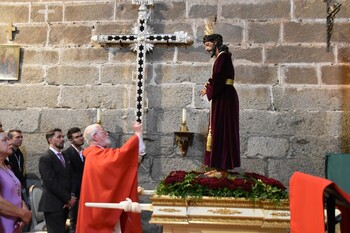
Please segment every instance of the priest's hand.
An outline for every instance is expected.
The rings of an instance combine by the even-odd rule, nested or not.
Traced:
[[[134,122],[133,124],[133,128],[135,132],[135,134],[139,135],[137,136],[142,136],[142,132],[143,132],[142,128],[142,124],[138,122]]]
[[[126,212],[142,213],[141,212],[141,208],[138,202],[131,202],[133,201],[129,198],[126,198],[126,200],[119,203],[123,206],[123,210]]]

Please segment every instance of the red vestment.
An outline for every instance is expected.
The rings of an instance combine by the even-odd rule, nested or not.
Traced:
[[[238,95],[233,85],[226,85],[226,79],[234,79],[234,69],[230,53],[226,52],[221,52],[216,59],[213,66],[212,75],[207,86],[206,94],[209,101],[211,100],[211,124],[212,144],[210,152],[205,151],[205,155],[204,164],[210,167],[225,170],[240,167],[240,150],[239,127],[239,102]]]
[[[290,233],[324,233],[325,231],[324,195],[324,191],[329,185],[348,203],[350,203],[350,195],[346,193],[331,181],[326,179],[299,172],[295,172],[290,180],[290,213],[291,217],[290,224]],[[342,215],[342,221],[340,222],[341,232],[350,232],[350,209],[345,206],[338,206],[339,209]]]
[[[142,233],[141,218],[140,213],[125,212],[119,209],[113,209],[89,207],[84,206],[86,202],[118,203],[129,198],[134,202],[138,202],[138,194],[137,190],[138,184],[137,180],[138,168],[139,140],[135,134],[120,148],[115,149],[111,148],[104,149],[97,146],[90,146],[82,151],[85,158],[85,164],[82,182],[77,225],[77,233],[112,233],[116,224],[120,220],[121,229],[122,233]]]

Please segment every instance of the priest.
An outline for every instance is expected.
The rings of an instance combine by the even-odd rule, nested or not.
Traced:
[[[86,207],[83,203],[90,202],[118,203],[124,201],[128,198],[133,202],[138,202],[137,180],[138,168],[138,159],[139,155],[144,149],[142,138],[142,125],[136,122],[133,126],[135,133],[121,148],[108,148],[111,143],[108,132],[106,132],[102,126],[98,124],[94,124],[87,127],[84,132],[84,139],[89,146],[82,152],[85,158],[85,164],[82,182],[80,199],[81,203],[78,213],[77,233],[109,233],[113,232],[120,233],[142,233],[141,220],[140,213],[126,212],[119,209],[111,209]]]

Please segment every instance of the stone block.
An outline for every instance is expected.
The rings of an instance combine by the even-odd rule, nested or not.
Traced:
[[[333,27],[332,35],[331,40],[332,43],[348,43],[350,40],[350,23],[335,23]]]
[[[312,22],[308,23],[300,22],[289,22],[284,24],[284,31],[283,42],[288,43],[324,43],[326,36],[326,31],[325,27],[324,22]]]
[[[302,110],[290,112],[263,111],[251,110],[240,110],[240,134],[247,137],[250,135],[265,135],[282,137],[283,136],[303,135],[314,136],[318,136],[331,135],[329,128],[332,122],[324,111],[312,111]]]
[[[41,113],[40,131],[44,133],[54,128],[60,128],[65,136],[70,128],[74,127],[78,127],[84,130],[86,126],[95,123],[94,110],[76,109],[43,109]]]
[[[230,51],[233,53],[232,58],[234,63],[242,64],[249,63],[247,64],[254,63],[262,63],[263,59],[262,54],[263,56],[263,49],[260,47],[251,47],[243,48],[239,47],[241,48],[235,48],[231,49],[230,47]]]
[[[333,53],[328,53],[325,47],[313,47],[297,45],[295,46],[279,46],[271,48],[266,49],[266,63],[276,63],[274,64],[282,63],[309,63],[311,60],[315,63],[328,62],[334,62],[335,58]]]
[[[85,86],[67,87],[69,86],[62,87],[60,102],[60,106],[67,108],[77,108],[81,109],[88,108],[95,108],[99,107],[101,108],[120,109],[129,108],[130,99],[127,88],[123,86],[117,86],[103,85],[101,86]]]
[[[46,81],[50,84],[53,85],[79,85],[93,84],[98,82],[99,71],[98,68],[91,66],[54,66],[47,69]]]
[[[177,56],[177,62],[181,64],[187,62],[208,62],[208,64],[211,64],[210,54],[205,51],[203,45],[196,47],[193,46],[182,49],[178,51]]]
[[[160,132],[169,134],[173,134],[173,132],[178,131],[181,123],[182,117],[182,109],[178,109],[176,110],[169,110],[162,112],[158,113],[156,117],[157,117],[157,132]]]
[[[88,3],[72,4],[66,3],[65,6],[65,21],[96,21],[113,20],[114,18],[114,13],[115,3],[111,2],[97,2],[93,3]]]
[[[254,172],[259,174],[266,175],[267,161],[266,159],[262,159],[258,158],[259,159],[249,158],[242,158],[241,156],[241,169],[242,169],[246,172]]]
[[[75,24],[53,24],[55,25],[51,25],[49,37],[49,45],[52,46],[66,46],[73,45],[77,46],[79,45],[90,44],[91,40],[91,28],[92,27],[83,25]]]
[[[194,103],[196,108],[199,109],[203,108],[205,109],[209,109],[210,107],[210,103],[206,95],[205,96],[201,96],[200,92],[203,88],[204,86],[203,84],[201,85],[197,85],[195,86],[194,95]]]
[[[19,109],[21,110],[3,110],[0,112],[0,116],[1,122],[3,125],[3,129],[7,131],[13,129],[17,129],[21,130],[24,134],[28,133],[32,133],[38,131],[38,124],[32,123],[34,122],[38,122],[40,117],[40,113],[38,110],[34,109],[29,109],[23,110]]]
[[[291,153],[290,157],[298,159],[307,158],[311,160],[318,158],[324,158],[327,153],[336,153],[340,152],[340,148],[341,144],[337,139],[337,137],[326,136],[316,137],[312,135],[309,136],[305,135],[299,135],[291,138]]]
[[[338,48],[338,62],[343,63],[350,63],[350,47],[342,47]]]
[[[233,3],[229,1],[228,3],[224,2],[222,5],[222,17],[229,19],[231,18],[246,19],[268,20],[275,19],[290,19],[290,1],[286,0],[274,0],[272,1],[241,1]]]
[[[172,34],[175,32],[182,31],[188,33],[186,34],[192,38],[193,38],[193,25],[189,22],[184,21],[178,22],[177,21],[169,22],[150,21],[148,24],[153,30],[155,34]],[[172,46],[171,43],[170,46]]]
[[[108,22],[100,22],[96,23],[94,30],[94,33],[97,34],[105,34],[103,35],[110,34],[128,34],[133,33],[132,29],[134,24],[134,22],[118,22],[117,26],[115,22],[106,21]],[[137,18],[135,18],[135,23],[137,20]]]
[[[0,22],[5,23],[14,23],[12,22],[21,23],[27,23],[29,18],[29,5],[20,5],[6,4],[7,3],[0,5],[0,11],[1,13],[0,18]]]
[[[27,152],[26,163],[26,172],[29,173],[34,173],[39,176],[39,169],[38,167],[40,156],[49,149],[49,147],[45,137],[45,132],[38,132],[34,133],[28,134],[23,134],[24,138],[23,139],[23,144],[25,147]]]
[[[215,26],[215,32],[221,34],[223,38],[223,43],[231,45],[235,44],[240,45],[243,41],[243,31],[244,25],[239,23],[228,23],[218,22]],[[204,30],[205,24],[203,20],[202,24],[199,24],[197,31],[197,40],[195,40],[195,43],[200,44],[202,47],[202,39],[205,34],[204,35]]]
[[[126,47],[121,47],[113,46],[111,47],[106,47],[111,57],[111,62],[116,63],[120,63],[124,64],[126,63],[130,65],[130,63],[132,63],[136,64],[137,54],[132,51],[131,51],[129,47],[125,46]],[[149,62],[148,59],[148,55],[146,55],[146,61]]]
[[[63,16],[63,9],[62,5],[53,3],[49,4],[35,3],[33,3],[31,7],[31,22],[62,22]]]
[[[235,87],[238,93],[240,104],[240,109],[253,109],[268,110],[272,108],[271,95],[271,88],[267,86],[257,86],[239,85],[235,85]]]
[[[43,82],[44,78],[44,70],[41,66],[37,66],[23,65],[21,69],[20,75],[20,79],[21,83],[39,83]]]
[[[294,17],[297,19],[325,19],[326,17],[326,3],[322,1],[314,0],[309,0],[305,1],[298,1],[294,2]]]
[[[190,160],[186,157],[178,156],[174,157],[168,158],[167,157],[161,158],[155,158],[154,160],[153,167],[159,169],[152,169],[151,174],[151,178],[156,181],[160,182],[163,179],[172,171],[177,170],[181,170],[188,171],[195,170],[201,167],[202,163],[202,159],[198,158]]]
[[[47,6],[47,21],[50,22],[62,22],[63,18],[63,9],[62,5],[51,4]]]
[[[287,157],[290,147],[289,143],[288,138],[280,138],[264,136],[261,136],[257,137],[253,136],[248,138],[248,144],[247,151],[245,155],[249,158],[283,158]]]
[[[262,22],[249,22],[248,25],[248,34],[247,43],[256,43],[260,44],[267,43],[278,43],[280,40],[280,23]]]
[[[283,79],[283,83],[290,84],[318,84],[317,67],[307,66],[291,66],[287,65],[281,67],[281,71]]]
[[[61,50],[60,59],[60,63],[63,64],[73,64],[71,63],[80,64],[96,64],[108,62],[108,59],[109,55],[107,50],[100,48],[69,48]]]
[[[332,85],[349,85],[350,83],[350,66],[348,65],[333,65],[329,66],[322,66],[321,69],[321,80],[323,84]]]
[[[125,65],[119,64],[121,65],[106,65],[102,66],[101,71],[101,83],[122,84],[127,84],[136,85],[135,83],[137,76],[136,70],[136,66],[132,65]]]
[[[128,2],[125,3],[118,1],[116,5],[116,16],[115,16],[117,20],[127,20],[134,19],[135,23],[137,21],[137,17],[138,13],[139,5],[133,5]]]
[[[152,19],[163,20],[169,20],[169,21],[173,20],[177,20],[185,17],[186,15],[186,3],[184,2],[172,2],[166,1],[168,2],[157,2],[154,7],[152,15]]]
[[[0,43],[2,44],[6,44],[8,39],[7,38],[8,36],[7,35],[9,34],[5,33],[4,32],[8,31],[7,30],[7,25],[2,25],[4,26],[0,26],[0,30],[2,33],[0,33]]]
[[[155,83],[159,84],[172,83],[176,83],[189,82],[203,85],[211,76],[211,65],[206,65],[184,64],[162,64],[158,65],[155,65],[154,73],[153,78]]]
[[[48,31],[47,25],[41,24],[43,25],[38,24],[40,25],[21,25],[17,26],[17,31],[15,34],[15,42],[22,45],[36,45],[41,47],[46,45],[47,39],[47,29]]]
[[[31,12],[30,16],[31,18],[31,22],[45,22],[46,20],[47,5],[45,4],[39,4],[33,3],[31,7]]]
[[[278,70],[277,66],[265,65],[257,65],[259,66],[253,65],[236,65],[235,68],[235,83],[240,84],[268,84],[272,85],[278,83]]]
[[[148,86],[146,91],[148,94],[149,102],[149,106],[156,108],[161,108],[165,109],[174,108],[184,108],[192,103],[193,88],[191,84],[173,84],[171,85],[166,85]]]
[[[13,109],[27,108],[38,107],[40,108],[44,106],[50,108],[55,108],[58,102],[57,100],[59,93],[59,89],[58,87],[38,85],[16,85],[12,86],[0,86],[0,91],[3,95],[2,99],[0,103],[0,108]],[[30,93],[30,96],[26,95],[20,95],[17,93]]]
[[[189,6],[189,17],[192,18],[208,18],[206,17],[215,18],[213,17],[217,15],[218,8],[218,5],[213,5],[205,4],[201,5],[197,4],[194,4]]]
[[[146,54],[146,62],[149,63],[157,63],[161,62],[168,63],[173,62],[175,58],[176,48],[173,46],[168,46],[165,44],[157,44],[152,51]],[[181,51],[185,51],[186,50],[185,48],[181,48]],[[135,59],[136,61],[136,57],[135,55]]]
[[[153,162],[155,158],[166,157],[174,155],[175,145],[173,132],[169,132],[171,133],[161,134],[163,135],[157,134],[150,134],[152,135],[147,134],[145,135],[145,139],[147,155],[149,155],[150,158],[151,156],[152,164],[149,166],[154,166]]]
[[[312,87],[308,87],[296,88],[293,87],[287,88],[274,87],[273,90],[274,102],[275,106],[278,111],[304,110],[313,111],[332,111],[345,109],[349,109],[348,98],[350,93],[347,93],[347,89],[341,88],[316,89]]]
[[[57,64],[59,60],[59,51],[55,50],[33,50],[29,48],[27,49],[28,48],[24,49],[22,60],[23,58],[23,63],[27,65],[29,64],[42,65],[50,65]]]
[[[276,179],[282,182],[284,185],[288,187],[290,178],[293,174],[293,173],[297,171],[313,175],[318,176],[324,177],[324,171],[325,169],[324,160],[325,159],[322,157],[312,159],[308,158],[288,159],[268,159],[268,176]]]

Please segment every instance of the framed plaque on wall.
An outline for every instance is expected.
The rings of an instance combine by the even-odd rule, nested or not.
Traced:
[[[19,72],[20,52],[20,46],[18,45],[0,45],[0,80],[18,80],[19,78]]]

